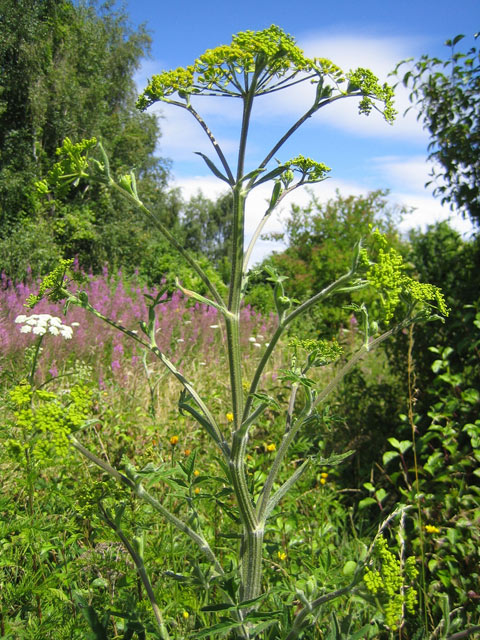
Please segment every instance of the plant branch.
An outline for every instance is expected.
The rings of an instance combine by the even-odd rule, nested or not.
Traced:
[[[119,185],[111,178],[108,184],[113,188],[120,192],[123,196],[129,200],[149,218],[150,218],[162,234],[170,243],[182,256],[202,280],[218,304],[223,305],[224,303],[221,296],[215,286],[196,259],[192,257],[188,251],[184,249],[174,236],[158,218],[155,214],[148,209],[138,198],[131,194]]]
[[[193,540],[203,554],[213,566],[218,575],[223,575],[224,571],[210,547],[207,541],[184,522],[178,518],[145,490],[143,486],[136,478],[135,473],[132,469],[127,469],[126,475],[122,473],[91,452],[85,447],[72,435],[70,435],[70,440],[73,446],[88,459],[102,469],[112,477],[119,481],[133,491],[137,497],[149,504],[165,518],[169,522]]]
[[[160,634],[162,640],[171,640],[166,627],[151,584],[143,560],[129,541],[122,530],[120,526],[115,523],[109,516],[100,503],[101,516],[105,521],[115,532],[127,550],[132,559],[135,564],[138,573],[146,591],[152,607]]]
[[[227,175],[229,184],[233,187],[235,180],[228,163],[224,155],[222,150],[217,141],[215,137],[203,119],[193,107],[190,103],[184,106],[194,117],[200,125],[206,134],[215,150],[224,168]]]

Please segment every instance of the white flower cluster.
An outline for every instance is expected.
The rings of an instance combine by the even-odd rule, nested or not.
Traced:
[[[30,316],[20,315],[15,318],[15,323],[24,325],[20,328],[21,333],[32,333],[38,335],[45,335],[47,332],[53,335],[60,335],[66,339],[71,339],[73,335],[73,326],[78,326],[78,323],[74,323],[70,326],[63,324],[60,318],[58,317],[47,314],[34,314]]]

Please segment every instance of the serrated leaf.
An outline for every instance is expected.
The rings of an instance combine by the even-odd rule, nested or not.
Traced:
[[[70,602],[70,600],[68,596],[60,589],[54,588],[49,588],[50,593],[55,596],[60,600],[63,602]]]

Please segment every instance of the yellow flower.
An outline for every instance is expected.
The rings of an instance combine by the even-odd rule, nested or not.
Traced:
[[[200,492],[200,489],[201,488],[197,487],[194,490],[194,492],[197,496]]]
[[[173,435],[175,436],[170,437],[170,442],[171,446],[176,446],[179,440],[179,437],[177,435]]]
[[[440,533],[440,529],[437,527],[433,525],[425,525],[425,529],[427,533]]]
[[[191,453],[191,450],[187,448],[186,450],[185,448],[184,454],[187,458]]]
[[[193,475],[196,477],[198,477],[200,473],[198,470],[194,470]]]
[[[328,473],[324,472],[323,471],[320,475],[322,479],[323,477],[325,480],[328,476]]]
[[[275,443],[271,443],[267,445],[266,446],[265,448],[267,452],[274,452],[276,450],[276,446]]]
[[[282,551],[278,551],[277,553],[277,557],[280,561],[284,561],[286,559],[287,555],[286,553]]]
[[[182,614],[183,617],[186,621],[189,617],[189,615],[188,611],[184,610]]]
[[[321,477],[320,479],[320,483],[321,485],[325,485],[327,481],[328,480],[324,477]]]
[[[226,415],[226,418],[228,422],[233,422],[234,418],[234,414],[232,412],[228,412]]]

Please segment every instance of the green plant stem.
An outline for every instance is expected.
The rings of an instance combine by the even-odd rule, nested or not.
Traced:
[[[36,370],[41,347],[45,335],[40,335],[38,339],[36,344],[30,373],[28,377],[28,382],[33,389],[34,383],[34,378]]]
[[[157,602],[153,589],[144,564],[143,560],[125,535],[121,527],[114,522],[108,515],[105,510],[100,506],[102,517],[108,525],[112,528],[127,550],[135,565],[138,573],[143,584],[151,604],[160,634],[161,640],[170,640],[170,636],[164,622],[162,614]]]
[[[214,417],[204,402],[191,383],[173,364],[158,347],[152,340],[152,336],[150,336],[150,344],[146,342],[136,333],[128,329],[119,323],[105,316],[88,303],[66,290],[63,291],[69,303],[78,305],[86,309],[96,317],[128,336],[141,345],[144,349],[148,349],[158,357],[164,365],[182,385],[185,389],[192,397],[204,415],[204,418],[210,427],[207,431],[214,441],[220,448],[227,462],[229,458],[229,446],[219,426]]]
[[[357,582],[358,582],[359,578],[354,579],[351,584],[335,591],[321,596],[313,601],[307,606],[303,607],[297,615],[296,615],[294,623],[290,631],[285,640],[296,640],[301,632],[302,629],[307,621],[308,616],[314,612],[320,606],[350,592]]]
[[[265,168],[268,163],[272,160],[277,152],[301,125],[317,111],[328,104],[330,104],[337,100],[348,97],[344,95],[340,95],[335,97],[327,99],[320,103],[312,105],[290,128],[274,146],[267,155],[259,166],[259,168]],[[353,98],[354,94],[352,94]]]
[[[411,428],[412,438],[412,447],[414,459],[415,481],[415,485],[416,493],[415,497],[419,529],[419,533],[421,564],[421,601],[422,599],[425,630],[428,630],[428,619],[430,612],[427,591],[425,561],[425,540],[423,526],[423,519],[420,501],[420,490],[416,444],[416,433],[413,412],[415,391],[415,373],[413,357],[413,351],[414,341],[413,337],[414,325],[413,322],[409,329],[409,338],[407,356],[407,375],[408,397],[408,417]]]

